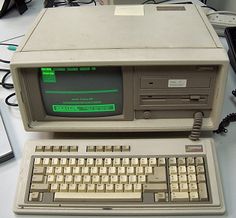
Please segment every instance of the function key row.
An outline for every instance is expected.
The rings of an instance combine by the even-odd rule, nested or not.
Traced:
[[[204,165],[204,158],[201,156],[197,156],[199,157],[186,157],[188,158],[182,157],[177,157],[179,158],[174,157],[170,157],[168,161],[169,166],[187,166],[194,165],[198,166],[200,165]]]
[[[108,145],[102,146],[102,145],[100,146],[87,146],[86,151],[89,152],[130,152],[130,146],[128,145],[116,145],[112,146]]]
[[[78,146],[36,146],[35,151],[36,152],[78,152]]]

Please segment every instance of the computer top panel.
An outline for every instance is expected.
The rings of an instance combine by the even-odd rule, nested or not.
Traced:
[[[199,7],[192,5],[161,5],[137,5],[133,6],[113,6],[47,9],[43,10],[12,59],[11,66],[15,88],[25,128],[30,131],[52,131],[64,132],[68,131],[83,132],[104,132],[187,131],[192,129],[195,114],[200,111],[203,116],[202,130],[212,130],[217,128],[223,103],[224,91],[227,76],[228,62],[227,55],[214,31],[204,14]]]

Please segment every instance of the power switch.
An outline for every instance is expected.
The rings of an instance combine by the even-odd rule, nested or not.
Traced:
[[[143,115],[144,119],[150,119],[151,117],[151,112],[149,111],[144,111]]]

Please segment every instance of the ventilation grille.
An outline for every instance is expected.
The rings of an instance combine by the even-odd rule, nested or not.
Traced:
[[[184,6],[158,6],[156,7],[157,11],[185,11],[186,10]]]

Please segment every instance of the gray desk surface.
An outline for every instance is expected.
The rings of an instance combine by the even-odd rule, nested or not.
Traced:
[[[4,119],[7,124],[7,126],[11,141],[15,154],[15,159],[1,165],[0,166],[0,218],[27,217],[49,217],[47,216],[33,216],[15,215],[12,210],[16,188],[20,162],[21,161],[23,146],[26,140],[40,138],[51,138],[52,135],[45,133],[29,133],[24,131],[20,115],[18,108],[7,107],[3,102],[6,96],[14,91],[6,90],[0,87],[0,93],[1,107]],[[227,211],[226,214],[220,217],[236,218],[236,175],[235,171],[236,161],[236,139],[235,135],[236,131],[236,124],[232,123],[228,129],[229,131],[226,136],[222,136],[214,135],[217,151],[221,173]],[[39,11],[42,7],[42,1],[38,1],[34,0],[32,4],[29,5],[29,9],[23,16],[19,16],[16,11],[11,12],[4,18],[0,20],[0,42],[6,39],[21,35],[25,33]],[[224,109],[222,114],[222,118],[229,113],[236,112],[236,99],[232,97],[231,91],[236,87],[236,75],[230,66],[228,81],[225,96]],[[0,46],[0,58],[9,59],[11,58],[13,52],[6,49],[6,47]],[[23,38],[19,38],[8,42],[17,43]],[[221,39],[227,50],[227,46],[224,38]],[[0,68],[8,66],[4,64],[0,64]],[[4,75],[1,71],[0,73],[0,78]],[[209,218],[214,216],[205,216]],[[49,216],[53,218],[57,216]]]

